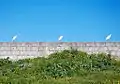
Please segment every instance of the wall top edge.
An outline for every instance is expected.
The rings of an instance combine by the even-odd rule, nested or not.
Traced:
[[[0,42],[1,43],[60,43],[58,42]],[[77,43],[105,43],[106,41],[100,42],[88,42],[90,41],[86,42],[79,42],[75,41],[76,44]],[[120,43],[120,41],[114,41],[110,42],[112,41],[108,41],[106,42],[109,43]],[[74,43],[74,42],[67,42],[61,41],[59,42],[66,43]]]
[[[120,42],[0,42],[1,43],[120,43]]]

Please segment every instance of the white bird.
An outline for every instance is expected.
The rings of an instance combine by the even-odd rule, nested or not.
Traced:
[[[58,41],[62,40],[63,36],[60,36],[58,39]]]
[[[110,39],[112,35],[113,34],[109,34],[106,38],[106,41]]]
[[[17,37],[17,35],[15,35],[14,37],[13,35],[12,41],[14,41]]]

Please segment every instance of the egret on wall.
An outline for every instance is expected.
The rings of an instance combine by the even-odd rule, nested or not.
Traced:
[[[16,40],[17,36],[18,35],[16,35],[12,37],[12,42],[14,42]]]
[[[64,36],[60,36],[58,39],[58,41],[61,41],[63,37]]]
[[[110,40],[110,39],[112,35],[113,34],[109,34],[106,38],[106,41]]]
[[[109,41],[112,35],[113,34],[109,34],[106,38],[106,44],[107,42],[108,41]],[[107,46],[108,57],[111,59],[111,52]]]
[[[60,36],[58,39],[59,43],[63,38],[63,36]],[[61,44],[59,44],[58,47],[61,47]]]

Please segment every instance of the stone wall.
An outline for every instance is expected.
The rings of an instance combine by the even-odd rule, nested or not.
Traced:
[[[15,60],[27,58],[38,57],[43,56],[47,56],[47,55],[52,53],[58,51],[66,49],[70,49],[68,48],[72,47],[79,50],[88,52],[89,53],[105,52],[106,52],[110,51],[112,55],[119,56],[120,56],[120,42],[106,42],[108,43],[104,42],[0,42],[0,58],[5,58],[9,57],[11,59]]]

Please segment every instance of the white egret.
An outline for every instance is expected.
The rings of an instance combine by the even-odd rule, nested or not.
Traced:
[[[107,53],[110,59],[111,57],[111,50],[110,52],[108,45],[107,47],[107,43],[110,39],[112,35],[113,34],[109,34],[106,38],[106,43],[107,49]]]
[[[60,36],[58,39],[59,42],[62,40],[63,36]],[[61,45],[60,43],[58,47],[61,47]]]
[[[110,34],[106,37],[106,41],[107,41],[111,38],[112,34]]]
[[[17,38],[17,35],[15,35],[14,37],[13,35],[12,42]]]
[[[63,36],[60,36],[58,39],[58,41],[62,40]]]

